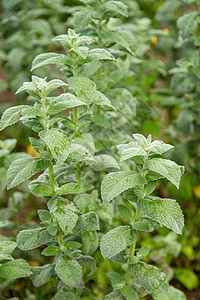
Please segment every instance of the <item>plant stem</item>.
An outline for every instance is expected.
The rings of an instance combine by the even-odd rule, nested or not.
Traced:
[[[81,169],[80,162],[78,162],[77,167],[77,180],[78,184],[82,185],[80,184],[82,184],[81,175]]]
[[[76,125],[78,120],[78,116],[77,107],[74,107],[74,119],[73,117],[74,121],[75,126]]]
[[[58,241],[59,247],[61,245],[63,241],[63,237],[62,232],[58,224],[59,232],[58,237]]]
[[[49,174],[51,186],[54,188],[55,181],[54,176],[53,165],[52,163],[49,167]]]

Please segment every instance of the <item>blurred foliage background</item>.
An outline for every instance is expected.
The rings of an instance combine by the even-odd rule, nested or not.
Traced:
[[[200,160],[200,42],[200,0],[123,0],[128,6],[128,18],[121,18],[118,22],[122,29],[131,32],[131,38],[133,55],[121,61],[122,66],[120,70],[123,74],[123,81],[116,72],[114,79],[115,86],[125,87],[129,90],[134,98],[136,109],[135,113],[131,112],[128,126],[124,124],[126,130],[130,132],[138,132],[147,135],[151,133],[155,137],[175,145],[174,151],[170,151],[169,158],[186,167],[186,171],[183,177],[179,191],[170,183],[161,183],[157,190],[158,195],[177,199],[184,212],[186,225],[182,236],[178,236],[174,233],[170,233],[165,229],[158,229],[156,235],[143,234],[140,241],[141,245],[151,245],[153,251],[148,260],[162,267],[171,279],[172,284],[186,293],[187,299],[200,299],[200,289],[199,284],[200,274]],[[14,94],[24,81],[30,81],[31,74],[30,70],[32,61],[36,55],[45,52],[59,52],[63,51],[51,39],[57,35],[66,33],[68,28],[74,28],[82,33],[81,23],[77,26],[74,14],[84,4],[80,1],[60,0],[1,0],[0,7],[0,107],[1,112],[8,106],[25,103],[24,94],[16,95]],[[37,219],[36,212],[43,204],[41,200],[31,202],[31,197],[18,191],[9,196],[5,186],[5,174],[12,156],[11,151],[15,148],[15,152],[27,152],[31,155],[35,155],[28,142],[29,130],[20,125],[4,130],[1,134],[1,140],[14,138],[19,142],[8,144],[1,142],[0,146],[2,154],[0,160],[0,220],[1,234],[11,237],[17,232],[13,228],[13,223],[22,226]],[[33,288],[29,279],[21,279],[14,282],[6,282],[0,279],[0,294],[4,295],[5,299],[16,297],[23,299],[47,299],[54,290],[54,281],[46,288]],[[102,272],[98,273],[96,280],[103,290],[109,288],[105,274],[111,267],[107,261],[103,261],[97,252],[97,258],[101,264]],[[36,76],[51,78],[63,78],[59,71],[51,66],[45,66],[34,72]],[[37,250],[30,252],[28,259],[30,264],[43,264],[44,259]],[[116,54],[120,48],[115,47]],[[121,44],[126,43],[122,39]],[[98,285],[93,288],[99,289]]]

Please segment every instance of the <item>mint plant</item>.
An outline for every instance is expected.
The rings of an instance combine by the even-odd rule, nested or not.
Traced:
[[[111,230],[102,237],[100,245],[101,252],[104,258],[116,260],[126,265],[126,278],[115,272],[108,273],[114,292],[107,297],[107,299],[121,295],[128,299],[143,297],[148,294],[152,295],[166,293],[168,292],[168,283],[167,276],[154,266],[152,266],[142,261],[150,253],[150,247],[146,246],[138,249],[136,244],[139,232],[150,232],[159,227],[164,226],[172,230],[176,233],[181,234],[184,223],[183,213],[178,203],[174,199],[156,197],[152,193],[155,191],[158,179],[162,179],[166,178],[178,188],[180,183],[181,177],[184,171],[184,167],[178,165],[174,162],[167,159],[161,158],[161,155],[169,150],[173,147],[158,140],[152,142],[150,134],[147,138],[140,134],[133,134],[133,141],[127,144],[118,145],[118,148],[120,153],[121,161],[129,160],[130,170],[111,173],[107,174],[103,179],[101,187],[102,202],[107,203],[123,193],[123,202],[117,206],[121,217],[126,225],[120,226]]]

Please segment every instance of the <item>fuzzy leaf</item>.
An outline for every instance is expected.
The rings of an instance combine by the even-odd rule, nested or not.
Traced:
[[[30,278],[32,281],[34,286],[37,287],[38,287],[44,284],[51,278],[53,271],[53,266],[49,264],[46,265],[32,268],[31,270],[33,274],[30,277]]]
[[[23,109],[24,108],[27,106],[23,105],[19,105],[21,106],[16,106],[10,107],[4,111],[4,112],[1,118],[0,125],[0,130],[4,130],[3,129],[16,123],[20,120],[20,115]]]
[[[70,64],[70,60],[66,55],[52,52],[48,53],[40,54],[39,55],[35,57],[32,63],[32,67],[31,71],[32,71],[37,68],[48,64],[63,64],[68,65]]]
[[[19,260],[15,260],[7,262],[0,266],[0,277],[2,277],[6,279],[14,279],[19,278],[26,277],[32,274],[31,269],[31,268],[27,262],[23,259],[17,259]]]
[[[100,248],[102,256],[106,259],[110,258],[116,255],[125,249],[126,249],[126,247],[131,245],[136,239],[136,233],[132,230],[130,226],[126,225],[128,226],[120,226],[111,230],[102,237],[100,244]]]
[[[65,133],[64,131],[54,128],[47,130],[43,130],[43,131],[39,133],[40,138],[44,141],[49,148],[57,164],[63,164],[64,162],[67,158],[70,152],[71,145],[70,141],[68,137]]]
[[[181,177],[184,171],[184,167],[182,166],[180,166],[174,162],[166,159],[160,158],[154,158],[145,162],[145,167],[151,171],[155,172],[161,175],[166,178],[171,182],[178,188],[180,183]]]
[[[169,288],[167,294],[163,294],[163,293],[161,294],[153,293],[152,296],[154,300],[174,300],[172,299],[179,300],[187,300],[185,294],[180,290],[179,290],[172,286],[169,286]]]
[[[29,230],[23,230],[18,233],[17,238],[17,245],[20,250],[25,250],[25,251],[34,249],[40,247],[40,246],[45,244],[52,240],[52,238],[48,233],[46,229],[47,228],[42,227],[38,228]]]
[[[155,140],[157,141],[153,141],[150,146],[149,146],[145,149],[150,155],[157,154],[161,155],[166,152],[175,147],[169,144],[167,144],[160,140]]]
[[[66,109],[85,105],[85,103],[81,101],[75,96],[72,94],[68,93],[64,93],[55,98],[55,99],[51,104],[48,111],[48,114],[53,115],[58,113]]]
[[[101,187],[101,191],[102,199],[104,202],[108,202],[120,194],[124,191],[135,186],[145,183],[145,179],[139,174],[134,172],[128,171],[122,171],[120,172],[110,173],[106,175],[103,179]]]
[[[130,286],[127,286],[123,287],[120,291],[120,293],[124,296],[126,300],[139,300],[139,297],[135,290]]]
[[[16,186],[17,186],[28,179],[42,170],[46,169],[49,166],[50,162],[45,159],[41,158],[21,158],[23,159],[18,159],[12,162],[9,167],[7,174],[7,188],[10,189]]]
[[[157,292],[158,293],[166,293],[168,290],[168,283],[167,276],[163,273],[160,272],[159,269],[151,265],[149,265],[143,262],[140,262],[136,264],[129,265],[129,271],[131,275],[134,279],[134,282],[138,284],[143,286],[149,293]]]
[[[151,199],[144,199],[139,202],[139,205],[142,211],[151,219],[157,222],[162,226],[165,226],[170,229],[179,234],[183,233],[182,232],[182,229],[184,225],[184,219],[182,211],[178,203],[174,200],[166,198],[162,199],[158,197],[151,197]]]
[[[13,252],[17,245],[15,242],[11,241],[1,241],[0,246],[0,254],[4,254],[9,255]]]
[[[110,278],[108,279],[110,279],[113,290],[117,290],[123,288],[125,286],[126,282],[121,275],[115,272],[111,272],[106,275]]]
[[[96,49],[91,49],[88,54],[88,58],[94,60],[115,60],[114,56],[108,51],[104,49],[94,48]]]
[[[69,183],[65,184],[59,188],[56,188],[55,190],[58,195],[76,194],[83,193],[87,190],[82,186],[76,183]]]
[[[68,286],[73,287],[78,287],[81,281],[82,275],[82,269],[78,262],[75,260],[65,260],[64,257],[60,257],[62,258],[57,262],[55,269],[56,273],[58,276],[63,282],[65,284]]]
[[[112,12],[113,15],[120,15],[128,17],[126,16],[128,16],[127,11],[127,7],[123,2],[119,1],[109,1],[105,3],[104,3],[102,7],[106,12]]]

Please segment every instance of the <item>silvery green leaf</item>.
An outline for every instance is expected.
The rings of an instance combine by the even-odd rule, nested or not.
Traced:
[[[97,234],[96,231],[85,231],[83,235],[82,236],[83,252],[83,254],[87,255],[91,255],[98,249],[99,245],[99,239]]]
[[[126,285],[126,282],[124,278],[119,274],[115,272],[110,272],[108,273],[107,274],[107,275],[109,278],[110,279],[113,290],[118,290],[122,288]]]
[[[94,158],[96,162],[93,167],[95,168],[93,169],[100,171],[104,171],[108,169],[117,169],[119,170],[120,168],[117,162],[113,156],[106,154],[98,154],[100,155],[95,155]]]
[[[85,105],[85,103],[81,101],[75,96],[72,94],[68,93],[64,93],[55,98],[55,100],[51,102],[51,104],[48,110],[48,114],[53,115],[58,113],[66,109],[74,107],[81,106]]]
[[[67,234],[71,232],[75,226],[78,219],[78,215],[76,213],[76,208],[72,203],[68,204],[62,201],[58,200],[57,200],[55,204],[51,209],[52,212],[56,220],[64,233]]]
[[[131,227],[127,225],[128,226],[120,226],[115,228],[111,230],[107,233],[101,238],[100,247],[101,252],[102,256],[106,259],[110,258],[116,255],[125,249],[126,249],[126,247],[131,245],[136,239],[136,234],[132,229]]]
[[[88,57],[88,59],[95,60],[115,60],[114,56],[107,50],[99,48],[97,48],[89,50]]]
[[[22,86],[16,91],[16,95],[17,94],[23,91],[31,91],[37,94],[37,90],[36,85],[32,82],[24,82]]]
[[[54,79],[52,80],[47,83],[47,85],[45,91],[47,95],[52,91],[62,86],[68,86],[66,85],[68,84],[63,81],[59,79]]]
[[[40,138],[44,141],[49,148],[57,164],[63,164],[63,163],[67,158],[70,152],[71,145],[70,141],[68,137],[63,130],[55,129],[57,128],[53,128],[48,130],[43,130],[43,131],[39,133]]]
[[[144,221],[138,221],[132,224],[132,228],[133,228],[139,231],[144,232],[148,232],[152,231],[151,228],[150,228],[148,223]]]
[[[99,61],[93,61],[83,64],[83,66],[81,68],[81,74],[83,74],[83,75],[88,77],[97,72],[98,70],[102,65],[103,64]]]
[[[4,130],[3,129],[16,123],[20,120],[20,116],[23,109],[24,108],[27,106],[23,105],[19,105],[21,106],[16,106],[10,107],[4,111],[4,112],[1,118],[0,123],[0,130]]]
[[[139,259],[140,260],[144,259],[149,253],[151,248],[150,246],[144,246],[140,248],[137,253],[137,256]]]
[[[103,179],[101,187],[101,191],[102,199],[104,202],[108,202],[120,194],[124,191],[135,186],[146,183],[145,182],[145,178],[140,175],[140,174],[130,171],[122,171],[120,172],[116,172],[107,174]]]
[[[54,189],[49,185],[47,183],[34,181],[32,182],[28,185],[28,186],[31,192],[31,193],[41,196],[51,196],[55,195]]]
[[[168,282],[167,277],[165,274],[160,272],[159,269],[151,265],[147,264],[143,262],[138,262],[140,263],[129,265],[129,271],[132,277],[133,279],[134,277],[134,282],[138,284],[143,286],[149,293],[155,293],[153,292],[162,293],[166,293],[168,290],[168,286],[169,286]]]
[[[169,286],[168,292],[165,294],[162,293],[162,294],[153,293],[151,296],[152,296],[154,300],[174,300],[172,299],[181,300],[186,300],[186,297],[184,293],[180,290],[179,290],[172,286]]]
[[[94,96],[96,91],[96,85],[93,81],[88,78],[84,76],[78,75],[80,76],[74,77],[76,76],[68,78],[68,82],[70,86],[74,91],[79,99],[88,105],[90,105],[93,101]]]
[[[119,204],[118,207],[119,212],[121,216],[124,221],[130,224],[133,220],[134,216],[132,211],[131,210],[131,209],[126,206],[122,204]]]
[[[144,199],[139,202],[139,205],[142,211],[151,219],[157,222],[162,226],[165,226],[170,229],[179,234],[183,233],[182,232],[182,229],[184,225],[184,219],[182,211],[178,203],[174,200],[166,198],[162,199],[158,197],[151,197],[151,199]]]
[[[79,264],[83,267],[82,268],[83,277],[86,276],[90,276],[96,271],[97,265],[96,267],[96,262],[94,258],[90,256],[80,255],[78,259]]]
[[[147,157],[147,152],[136,142],[129,142],[131,143],[119,145],[118,148],[120,152],[120,160],[123,161],[131,158],[137,156],[142,156]]]
[[[92,10],[85,8],[81,8],[81,10],[76,12],[75,13],[73,17],[74,24],[75,28],[80,29],[85,28],[89,23],[90,25],[90,23],[92,19],[92,12],[93,14]]]
[[[113,107],[109,99],[102,93],[98,91],[96,91],[94,95],[94,103],[97,105],[110,107],[111,108],[115,111],[116,111],[115,107]]]
[[[37,267],[33,267],[31,268],[32,274],[31,273],[30,278],[32,282],[35,287],[38,287],[44,284],[52,277],[53,271],[53,266],[51,264],[47,264],[47,265]]]
[[[126,285],[128,286],[126,286],[121,289],[120,288],[120,293],[124,296],[126,300],[139,300],[139,297],[135,290],[130,286]]]
[[[178,188],[180,183],[181,177],[184,172],[184,167],[182,166],[180,166],[174,162],[166,159],[160,158],[154,158],[145,162],[145,167],[149,170],[159,174],[167,179],[171,182]]]
[[[16,242],[10,241],[1,241],[0,246],[0,254],[4,254],[9,255],[13,252],[17,245]]]
[[[153,141],[150,146],[149,146],[145,149],[150,155],[157,154],[161,155],[166,152],[173,148],[175,146],[173,146],[169,144],[167,144],[160,140],[155,140],[157,141]]]
[[[78,46],[80,47],[70,49],[70,51],[73,51],[79,55],[77,56],[83,57],[81,58],[86,59],[87,57],[89,48],[84,46]]]
[[[14,279],[19,278],[26,277],[32,274],[31,269],[31,268],[27,262],[23,259],[19,259],[15,260],[7,262],[0,266],[0,277],[7,279]]]
[[[37,55],[34,59],[32,63],[32,67],[31,71],[32,71],[37,68],[48,64],[59,64],[70,65],[71,63],[70,59],[66,55],[53,52],[49,52],[51,53],[46,53]]]
[[[112,12],[113,15],[119,15],[126,16],[127,18],[128,14],[127,11],[127,7],[123,2],[119,1],[107,1],[109,2],[105,2],[102,7],[106,12]]]
[[[66,291],[66,289],[62,289],[58,291],[52,300],[80,300],[80,298],[78,294],[74,291]]]
[[[134,134],[132,135],[135,141],[136,142],[144,149],[149,145],[147,139],[141,134],[135,133],[137,134]]]
[[[25,251],[34,249],[39,247],[42,245],[46,244],[52,240],[52,238],[48,233],[46,228],[44,227],[39,227],[39,228],[27,230],[23,230],[18,233],[17,238],[17,245],[20,250],[25,250]]]
[[[81,282],[82,274],[82,269],[78,262],[75,260],[65,260],[64,257],[61,257],[59,261],[57,263],[55,269],[55,271],[58,276],[63,282],[65,284],[68,286],[73,287],[78,287]]]
[[[28,179],[42,170],[46,169],[49,166],[50,162],[45,159],[41,158],[21,158],[23,159],[18,159],[13,161],[10,165],[7,174],[7,188],[10,189],[20,184]]]
[[[76,183],[68,183],[58,188],[55,188],[55,192],[59,195],[76,194],[83,193],[87,190],[84,187]]]
[[[97,215],[94,211],[92,211],[85,214],[80,215],[77,222],[75,229],[76,230],[83,232],[86,231],[94,231],[99,230],[99,219]]]

